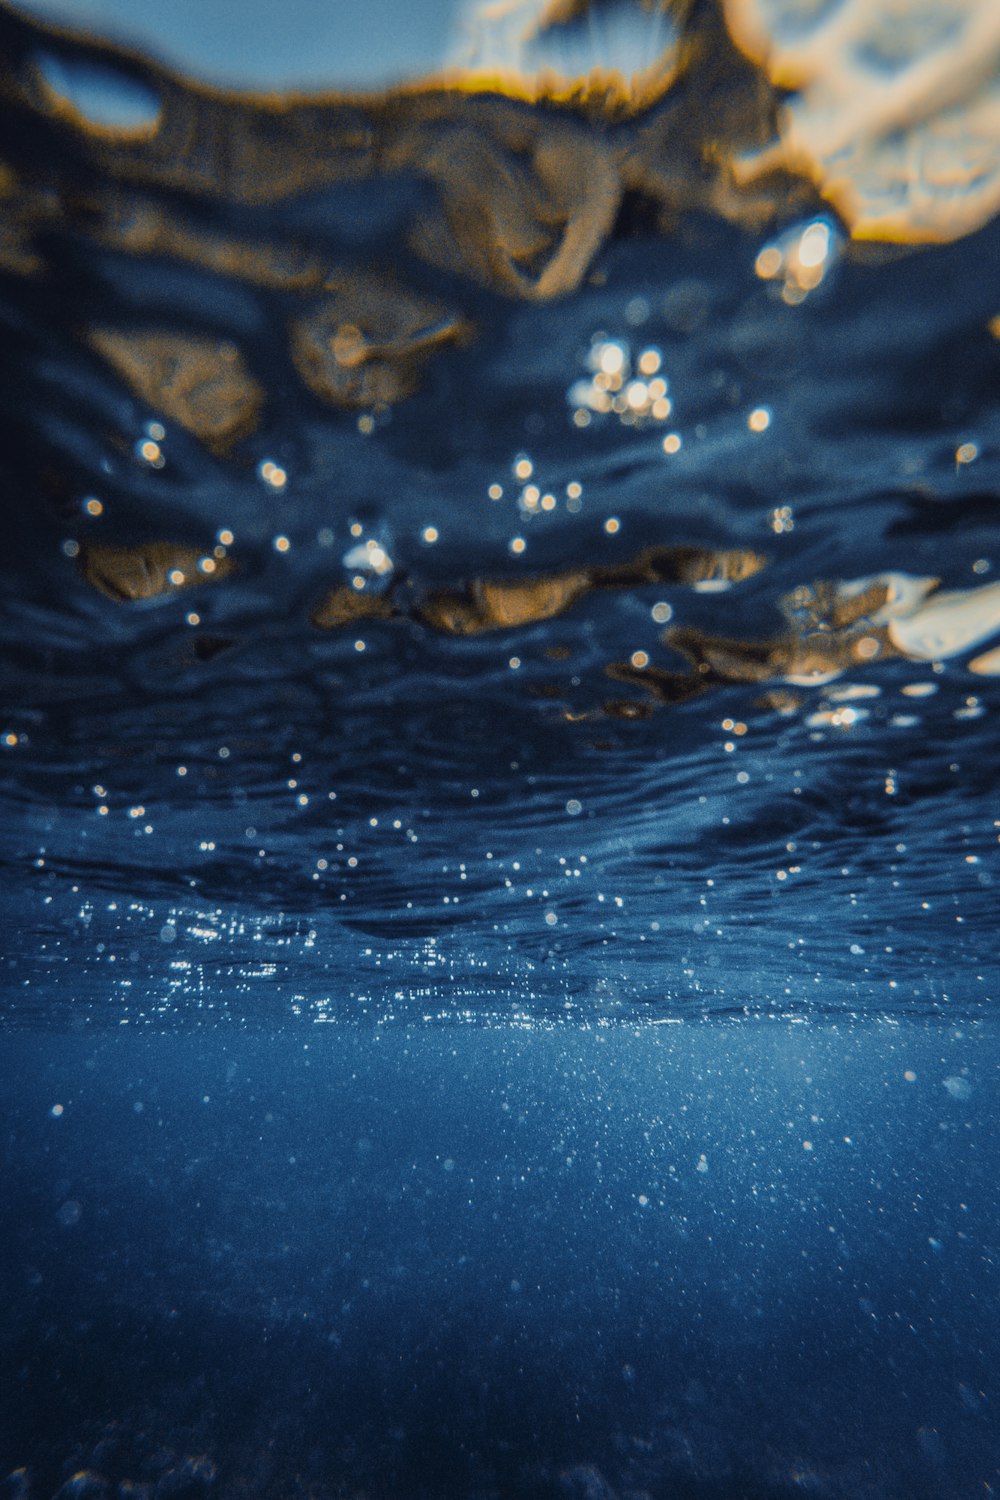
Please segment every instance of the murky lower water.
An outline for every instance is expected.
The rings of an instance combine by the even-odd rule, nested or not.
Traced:
[[[1000,633],[1000,248],[996,30],[988,4],[786,6],[726,3],[471,12],[441,54],[436,10],[407,69],[391,17],[324,74],[337,93],[270,96],[251,32],[223,65],[197,27],[152,10],[122,30],[201,82],[134,52],[0,10],[0,312],[4,333],[0,821],[5,1222],[0,1329],[0,1459],[12,1499],[185,1500],[292,1493],[325,1496],[980,1497],[1000,1487],[994,1404],[996,1223]]]

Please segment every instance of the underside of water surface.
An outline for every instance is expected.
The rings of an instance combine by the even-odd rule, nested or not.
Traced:
[[[0,1029],[5,1221],[0,1291],[0,1447],[9,1500],[382,1500],[786,1500],[981,1500],[1000,1489],[995,1417],[997,1076],[1000,637],[1000,29],[991,0],[445,5],[227,20],[218,7],[52,5],[0,6],[0,571]]]

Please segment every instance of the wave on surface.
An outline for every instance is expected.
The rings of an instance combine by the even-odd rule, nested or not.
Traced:
[[[266,97],[196,84],[138,54],[3,12],[0,311],[15,376],[0,397],[5,443],[3,860],[10,942],[3,978],[6,1014],[144,1019],[350,1014],[352,1004],[552,1015],[739,1011],[929,1013],[989,1004],[997,986],[992,931],[997,852],[992,731],[999,671],[996,497],[1000,463],[994,171],[988,150],[967,179],[960,172],[994,106],[989,6],[923,6],[888,57],[880,7],[729,4],[664,7],[509,7],[500,32],[474,30],[463,67],[382,93]],[[643,38],[620,67],[600,38]],[[919,252],[870,248],[878,239],[941,242]],[[526,61],[499,66],[513,26]],[[107,113],[117,77],[133,113]],[[874,113],[857,69],[882,80]]]

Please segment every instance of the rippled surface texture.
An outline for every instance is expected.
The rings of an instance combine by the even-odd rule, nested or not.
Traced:
[[[93,125],[37,71],[52,53],[71,89],[87,51],[7,17],[15,119],[7,176],[6,421],[4,852],[12,933],[4,970],[11,1009],[193,1018],[213,1006],[266,1017],[365,1005],[580,1006],[925,1010],[989,1001],[996,892],[995,714],[997,398],[997,226],[923,253],[853,252],[803,180],[781,179],[769,197],[743,196],[716,155],[766,131],[770,96],[716,32],[717,110],[697,75],[639,114],[428,89],[396,98],[277,107],[184,86],[140,61],[108,53],[99,66],[160,102],[159,124]]]
[[[20,1393],[2,1437],[17,1500],[68,1485],[62,1500],[231,1494],[547,1496],[981,1496],[998,1483],[987,1373],[995,1273],[984,1165],[995,1142],[998,853],[1000,318],[996,24],[989,4],[890,7],[727,4],[513,7],[476,14],[447,68],[389,92],[286,97],[220,91],[130,52],[0,11],[3,625],[0,815],[4,937],[0,966],[15,1234],[3,1268],[15,1314],[3,1346]],[[219,1375],[268,1346],[257,1386]],[[120,1371],[85,1396],[94,1348]],[[325,1438],[316,1435],[329,1380],[341,1403]],[[841,1446],[820,1439],[826,1411],[842,1424]]]

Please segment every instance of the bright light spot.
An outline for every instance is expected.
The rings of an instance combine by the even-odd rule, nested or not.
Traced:
[[[260,465],[258,471],[262,480],[273,490],[280,490],[284,488],[287,482],[287,474],[285,470],[270,460],[264,460]]]
[[[673,613],[672,606],[668,603],[664,601],[659,601],[653,605],[651,612],[653,620],[658,624],[666,624],[672,617]]]
[[[582,803],[577,799],[573,798],[568,800],[566,804],[566,811],[569,816],[578,816],[582,811]]]
[[[782,299],[790,306],[800,305],[810,292],[821,284],[838,250],[841,236],[827,219],[817,219],[800,228],[792,228],[776,242],[763,247],[755,259],[755,272],[762,280],[782,279]]]
[[[640,355],[637,363],[639,372],[647,377],[656,375],[661,368],[662,356],[658,350],[651,348],[643,351]]]
[[[556,507],[556,497],[549,493],[542,496],[541,503],[542,510],[546,512],[552,512]]]
[[[771,413],[765,408],[758,408],[750,413],[748,420],[748,426],[753,433],[762,433],[769,427],[771,420]]]
[[[359,639],[354,642],[354,649],[360,653],[364,652],[366,648],[365,640]]]
[[[284,535],[279,535],[274,538],[273,545],[275,550],[282,554],[287,553],[290,549],[291,543],[288,537]]]
[[[664,452],[669,455],[676,454],[681,448],[682,444],[682,440],[679,434],[675,433],[670,433],[663,439],[662,446]]]
[[[428,545],[434,545],[439,539],[439,533],[436,527],[429,526],[423,529],[421,536],[422,541]]]
[[[213,574],[216,570],[217,565],[215,560],[211,557],[203,557],[198,564],[200,571],[207,575]]]
[[[531,460],[525,456],[521,456],[515,461],[514,468],[514,473],[516,478],[523,481],[531,478],[533,471],[533,465]]]
[[[977,445],[972,442],[964,442],[957,448],[955,456],[956,463],[960,465],[967,465],[972,463],[979,457],[979,450]]]
[[[626,400],[628,405],[632,410],[639,411],[644,409],[649,401],[649,388],[645,382],[636,380],[629,383],[626,392]]]
[[[630,660],[632,667],[638,669],[643,669],[647,667],[650,659],[648,655],[645,651],[640,650],[632,653]]]
[[[83,510],[89,516],[94,517],[98,517],[103,514],[104,507],[102,502],[95,497],[87,497],[83,503]]]
[[[138,444],[136,450],[138,457],[145,463],[151,467],[157,469],[163,468],[165,462],[160,445],[151,439],[146,439]]]
[[[526,548],[526,542],[524,538],[516,536],[509,542],[509,549],[513,555],[522,555]]]
[[[521,665],[521,659],[516,656],[512,656],[509,660],[509,665],[510,669],[515,670],[519,669]]]
[[[608,517],[604,523],[604,529],[607,534],[612,535],[617,534],[620,529],[621,523],[617,517]]]
[[[503,496],[503,488],[499,483],[494,483],[489,486],[487,494],[492,501],[499,501]]]
[[[798,247],[798,263],[803,269],[812,270],[823,265],[829,253],[830,245],[830,230],[826,223],[817,221],[808,226],[801,237]]]
[[[218,534],[218,539],[220,544],[227,547],[232,545],[235,539],[234,534],[229,528],[223,528]]]
[[[755,272],[762,279],[772,279],[778,276],[782,268],[783,260],[782,254],[778,247],[771,245],[761,250],[755,261]]]
[[[190,612],[186,617],[186,622],[189,626],[194,627],[198,626],[201,622],[200,617],[196,612]]]
[[[175,587],[179,587],[184,584],[186,576],[182,570],[178,569],[172,569],[168,574],[168,582]]]
[[[597,364],[602,373],[609,376],[621,375],[625,364],[626,352],[622,344],[610,342],[599,346],[597,353]]]
[[[391,572],[394,565],[387,551],[377,540],[369,539],[364,543],[351,548],[342,559],[343,565],[348,568],[363,569],[381,576]],[[364,588],[364,578],[353,580],[355,588]]]

